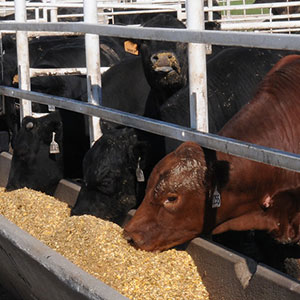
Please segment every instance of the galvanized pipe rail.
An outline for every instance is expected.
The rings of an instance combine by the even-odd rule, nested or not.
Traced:
[[[10,97],[25,98],[37,103],[53,105],[57,107],[92,116],[97,116],[104,119],[124,125],[136,128],[164,136],[184,141],[194,141],[204,147],[229,154],[268,164],[296,172],[300,172],[300,155],[279,150],[239,141],[214,134],[200,132],[192,129],[132,114],[119,111],[119,110],[107,108],[102,106],[97,106],[62,97],[57,97],[35,92],[23,91],[15,88],[0,86],[0,93]]]
[[[19,87],[24,90],[30,90],[29,62],[29,56],[28,37],[26,32],[18,31],[16,34],[17,59],[18,61],[18,71]],[[15,21],[26,22],[27,16],[26,18],[25,1],[23,0],[15,0]],[[32,114],[31,102],[27,100],[20,99],[20,122],[26,116]]]
[[[205,30],[205,31],[200,30],[196,31],[196,30],[160,28],[148,28],[132,27],[113,25],[102,25],[84,24],[79,22],[37,23],[7,22],[4,23],[0,22],[0,30],[37,31],[47,31],[58,32],[63,31],[88,33],[97,34],[103,36],[110,36],[152,40],[189,43],[198,43],[222,45],[232,46],[251,47],[271,49],[300,50],[300,36],[296,35],[292,36],[284,34],[279,34],[273,35],[262,33],[236,32],[225,32]]]
[[[51,76],[59,76],[78,75],[86,75],[87,73],[87,69],[85,68],[49,68],[45,69],[35,68],[30,68],[30,77],[34,77]],[[101,67],[100,69],[101,73],[103,73],[109,69],[109,67]]]
[[[205,44],[189,43],[188,46],[189,74],[189,89],[190,111],[190,127],[204,132],[208,132],[208,116],[207,93],[207,85],[206,62],[206,53]],[[188,1],[187,6],[187,28],[194,30],[205,30],[203,7],[203,1]]]
[[[100,105],[102,102],[101,83],[100,58],[99,35],[95,34],[89,34],[89,33],[85,35],[85,48],[87,75],[87,85],[88,103],[95,105]],[[84,22],[89,23],[97,23],[97,4],[96,0],[84,0]],[[94,116],[89,116],[89,130],[90,144],[91,146],[100,138],[102,134],[100,126],[100,119]]]

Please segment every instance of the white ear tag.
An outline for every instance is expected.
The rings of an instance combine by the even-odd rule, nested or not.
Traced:
[[[216,208],[221,206],[221,196],[217,189],[217,187],[216,187],[213,194],[212,201],[212,208]]]
[[[55,154],[60,153],[59,146],[57,142],[55,140],[55,134],[57,133],[53,132],[52,135],[52,140],[50,144],[50,154]]]
[[[144,174],[142,169],[140,167],[140,163],[141,157],[139,157],[138,160],[137,168],[136,169],[136,173],[137,181],[140,182],[144,182],[145,180]]]

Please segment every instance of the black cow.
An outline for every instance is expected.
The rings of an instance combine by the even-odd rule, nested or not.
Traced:
[[[109,107],[119,109],[124,111],[143,115],[159,119],[159,106],[174,93],[183,87],[187,82],[188,69],[187,64],[187,46],[183,43],[178,43],[158,41],[135,40],[136,53],[141,56],[126,60],[114,66],[103,75],[103,104]],[[142,25],[146,27],[185,28],[184,24],[172,16],[163,14],[159,14]],[[119,126],[110,122],[110,127]]]
[[[159,106],[176,91],[186,85],[188,74],[187,51],[187,45],[183,43],[179,43],[150,40],[137,40],[137,50],[141,56],[145,76],[151,88],[147,101],[145,111],[145,115],[155,117],[160,117],[156,114],[159,112]],[[143,24],[143,27],[152,27],[177,28],[184,29],[185,25],[174,17],[168,15],[160,14]]]
[[[124,91],[124,82],[121,82],[120,89],[115,86],[115,79],[113,82],[113,94],[118,95],[113,99],[108,99],[109,94],[103,93],[103,103],[107,102],[107,106],[135,113],[139,113],[148,116],[159,119],[159,108],[163,102],[175,92],[184,86],[187,82],[187,46],[182,43],[163,42],[142,40],[137,42],[138,46],[137,50],[141,53],[141,59],[138,58],[125,62],[118,66],[120,70],[125,70],[125,77],[132,79],[137,77],[137,81],[125,86],[130,91],[123,95],[120,93]],[[147,27],[185,28],[184,24],[173,17],[168,15],[160,14],[150,20],[142,26]],[[147,135],[147,138],[143,137],[142,140],[151,140],[152,145],[159,143],[161,138],[139,132],[138,137]],[[73,213],[79,213],[86,210],[84,200],[79,200],[77,206],[73,209]],[[156,148],[150,161],[156,161],[165,153]],[[85,182],[94,181],[89,174],[84,174]],[[80,199],[85,199],[87,192],[87,188],[81,192]],[[119,126],[108,122],[103,121],[103,125],[110,127]],[[144,79],[145,77],[150,87],[150,91],[146,98],[146,92],[147,84]],[[96,148],[102,148],[102,141],[93,146]],[[136,73],[132,77],[126,73],[127,69],[129,73]],[[130,100],[124,97],[127,94],[130,95]],[[99,169],[103,165],[99,165],[95,170]],[[110,72],[104,78],[109,78]],[[130,105],[123,103],[124,99]],[[137,102],[128,102],[132,99]],[[116,73],[112,69],[111,74]],[[116,65],[114,69],[118,70]],[[129,190],[135,190],[135,187]],[[118,165],[123,161],[120,160]],[[83,203],[82,207],[79,203]]]
[[[84,36],[76,36],[74,37],[61,37],[54,45],[52,41],[52,46],[42,50],[42,53],[37,61],[37,58],[34,63],[32,67],[39,68],[76,67],[86,67],[85,46],[85,40]],[[123,50],[122,40],[118,38],[104,36],[100,38],[100,50],[101,66],[105,67],[109,67],[130,56]],[[47,46],[47,38],[44,38],[46,48]],[[36,42],[39,44],[39,41]],[[34,47],[34,44],[31,46]],[[41,49],[41,46],[38,47]]]
[[[143,24],[153,18],[158,14],[156,13],[140,13],[138,14],[134,13],[136,9],[126,9],[118,8],[113,10],[115,11],[113,12],[123,12],[127,11],[129,13],[127,14],[118,14],[114,16],[114,24],[126,25],[135,24]],[[206,22],[206,29],[217,29],[218,25],[214,22]],[[172,17],[177,18],[177,11],[171,11],[173,12],[169,12],[161,13],[162,14],[172,16]],[[221,19],[221,14],[218,12],[213,12],[213,20],[217,20]],[[218,6],[218,2],[215,0],[213,0],[213,6]],[[207,7],[208,5],[208,1],[204,0],[204,6]],[[209,14],[205,13],[205,20],[207,21],[208,19],[208,15]],[[182,4],[183,8],[186,4]],[[106,8],[105,11],[109,11]],[[112,21],[109,22],[112,23]]]
[[[125,127],[122,129],[111,129],[102,136],[85,155],[83,162],[84,183],[79,193],[76,205],[72,210],[73,215],[89,214],[121,224],[130,209],[136,206],[136,194],[143,194],[144,185],[136,184],[136,172],[145,168],[146,164],[145,159],[149,156],[146,152],[149,146],[144,142],[139,141],[135,129]]]
[[[50,37],[48,43],[46,38],[34,39],[30,42],[30,52],[31,66],[37,68],[78,67],[84,67],[86,63],[85,56],[84,37]],[[68,178],[75,178],[82,177],[82,160],[85,153],[89,148],[89,139],[87,125],[87,117],[77,113],[61,110],[63,124],[64,138],[64,146],[65,176]],[[31,79],[31,90],[44,93],[85,101],[87,100],[87,89],[85,76],[51,76],[49,77],[35,77]],[[102,37],[100,47],[101,62],[103,66],[111,66],[127,56],[118,39],[107,37]],[[12,134],[11,143],[14,148],[14,137],[18,129],[19,119],[19,110],[12,99],[6,100],[6,113],[4,117]],[[15,47],[5,55],[5,64],[4,85],[11,85],[17,72]],[[32,110],[35,112],[48,112],[48,106],[36,103],[32,103]],[[17,82],[12,85],[16,86]]]
[[[8,182],[6,188],[7,191],[25,187],[31,188],[49,194],[53,194],[59,180],[63,178],[62,132],[62,124],[60,116],[58,112],[56,112],[39,118],[25,117],[22,122],[22,126],[16,137],[15,146],[11,166]],[[51,142],[55,141],[58,145],[60,152],[49,150],[57,150],[57,148],[51,149]]]
[[[150,91],[150,86],[148,83],[144,74],[141,57],[134,57],[124,60],[113,66],[102,75],[102,104],[107,107],[118,109],[122,111],[133,113],[140,115],[144,115],[147,98]]]
[[[210,132],[216,132],[244,105],[250,100],[258,83],[274,64],[283,56],[290,52],[284,51],[276,51],[260,49],[233,48],[224,50],[208,62],[207,66],[208,76],[208,89]],[[94,175],[103,172],[101,168],[104,164],[99,161],[105,160],[106,165],[110,162],[114,169],[122,174],[123,166],[129,164],[123,158],[125,154],[119,157],[112,154],[107,149],[105,159],[101,153],[107,131],[104,129],[104,134],[94,146],[89,151],[91,156],[98,157],[99,163],[88,166],[90,172],[85,172],[87,166],[84,166],[84,177],[85,187],[80,194],[72,213],[77,214],[87,213],[98,214],[94,211],[95,205],[92,199],[100,199],[105,196],[102,191],[96,188],[97,184],[101,186],[101,178]],[[145,182],[152,168],[160,158],[173,149],[177,148],[179,141],[170,139],[162,139],[161,137],[137,130],[131,135],[137,135],[139,141],[145,143],[144,155],[141,156],[142,166],[141,168],[144,172]],[[159,108],[159,115],[161,120],[172,123],[189,127],[189,88],[185,87],[163,103]],[[145,183],[137,181],[137,175],[134,172],[125,174],[120,181],[126,181],[133,186],[127,189],[131,191],[144,189]],[[113,202],[116,202],[122,193],[122,190],[116,189],[114,194],[109,195]],[[136,196],[135,205],[139,204],[143,197],[143,193],[139,192]],[[133,145],[123,148],[123,151],[129,155],[135,145]],[[114,144],[122,143],[114,131]],[[115,173],[109,173],[110,181],[115,181]],[[136,160],[131,166],[132,171],[137,168]],[[93,182],[93,189],[89,189],[89,182]],[[102,125],[108,125],[103,120]],[[124,134],[120,132],[121,137]],[[114,147],[105,145],[105,147]]]
[[[272,13],[272,14],[277,15],[281,15],[290,13],[291,14],[295,14],[300,12],[300,10],[299,6],[291,6],[289,7],[276,7],[271,9]],[[255,4],[266,3],[284,2],[289,2],[296,1],[298,0],[255,0],[254,2]]]
[[[131,104],[129,108],[123,101],[124,110],[143,114],[146,106],[145,101],[146,97],[140,97],[140,95],[145,95],[149,89],[145,80],[133,82],[133,83],[140,88],[136,90],[130,84],[135,77],[129,74],[135,74],[135,70],[141,73],[143,68],[145,74],[142,78],[146,78],[151,88],[150,95],[147,100],[148,104],[148,112],[157,111],[155,107],[151,108],[154,103],[158,103],[161,99],[157,99],[161,91],[168,87],[167,93],[165,93],[164,98],[168,97],[175,91],[180,88],[186,83],[187,77],[186,50],[186,45],[179,43],[140,41],[139,46],[142,55],[140,59],[131,59],[129,65],[129,70],[125,76],[129,78],[131,82],[125,85],[129,91],[134,90],[136,91],[132,97],[137,104]],[[88,139],[84,132],[82,133],[85,143],[81,137],[78,141],[77,137],[80,131],[84,131],[85,127],[83,123],[67,117],[67,113],[75,115],[75,113],[62,112],[62,118],[64,134],[64,139],[65,173],[68,178],[81,177],[81,173],[76,173],[76,171],[81,170],[81,164],[84,153],[88,150]],[[84,92],[85,82],[78,77],[75,83],[69,82],[67,77],[44,78],[39,77],[32,79],[32,90],[61,96],[70,97],[81,100],[87,95]],[[35,61],[33,67],[47,67],[60,66],[71,67],[82,60],[81,56],[77,54],[74,60],[69,52],[82,53],[82,49],[79,42],[80,38],[74,40],[71,48],[69,42],[66,48],[60,44],[52,47]],[[159,27],[174,27],[185,28],[183,24],[176,19],[169,16],[159,15],[152,20],[147,22],[144,26]],[[113,108],[115,105],[110,96],[111,91],[113,92],[114,87],[110,84],[109,89],[103,88],[103,104]],[[109,81],[109,73],[104,78],[104,84]],[[131,64],[134,60],[136,64],[134,68]],[[131,100],[126,98],[126,103]],[[75,149],[84,147],[78,151]],[[160,76],[162,72],[165,76]],[[124,82],[120,84],[124,87]],[[153,116],[157,116],[154,112]],[[126,94],[121,96],[126,97]]]
[[[209,121],[209,132],[213,133],[217,133],[236,112],[251,99],[258,84],[275,63],[284,56],[291,53],[290,51],[273,50],[252,48],[229,48],[223,50],[208,62],[207,67],[207,89]],[[187,127],[190,127],[189,102],[189,87],[187,86],[176,93],[163,104],[160,112],[161,116],[161,120]],[[166,140],[166,153],[169,153],[178,147],[180,143],[178,140],[167,139]]]
[[[187,84],[188,71],[187,56],[187,45],[183,43],[179,43],[145,40],[135,40],[135,54],[139,54],[139,57],[125,60],[120,63],[115,65],[103,75],[103,104],[109,107],[150,117],[160,119],[159,115],[160,107],[168,98]],[[160,14],[144,23],[142,27],[156,27],[184,29],[185,25],[180,21],[168,14]],[[213,54],[208,56],[208,61],[224,47],[215,46]],[[112,100],[107,101],[108,97]],[[110,124],[118,127],[118,125]]]

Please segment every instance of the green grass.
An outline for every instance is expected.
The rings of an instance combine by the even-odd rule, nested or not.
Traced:
[[[261,14],[261,9],[247,9],[246,12],[247,15],[254,14]],[[243,15],[243,10],[235,10],[230,12],[232,16],[233,15]],[[232,5],[242,5],[243,3],[243,1],[232,1]],[[246,4],[253,4],[254,0],[246,0]],[[269,10],[268,9],[264,9],[263,13],[268,13]],[[226,1],[222,2],[226,5]],[[221,13],[224,14],[225,14],[225,12]],[[222,5],[221,2],[220,5]]]

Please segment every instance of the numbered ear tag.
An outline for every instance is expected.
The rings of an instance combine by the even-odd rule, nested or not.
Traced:
[[[137,44],[132,42],[128,40],[124,42],[124,49],[125,51],[134,55],[139,55],[138,46]]]
[[[53,132],[52,135],[52,140],[50,144],[50,154],[56,154],[60,153],[59,146],[57,142],[55,140],[55,132]]]
[[[216,187],[213,194],[212,201],[212,208],[216,208],[221,206],[221,196],[217,189],[217,187]]]
[[[140,167],[140,163],[141,157],[139,157],[138,160],[137,168],[136,169],[136,173],[137,181],[140,182],[144,182],[145,180],[144,174],[142,169]]]

